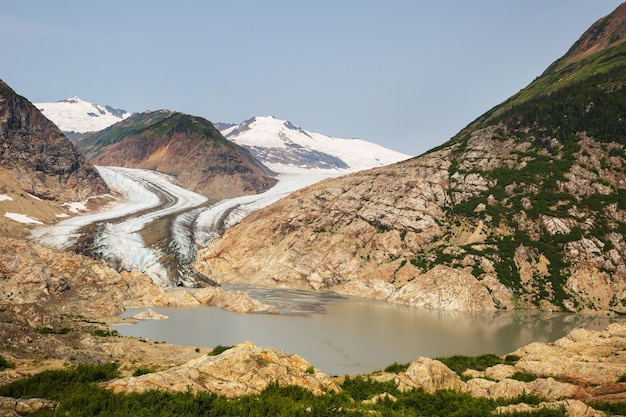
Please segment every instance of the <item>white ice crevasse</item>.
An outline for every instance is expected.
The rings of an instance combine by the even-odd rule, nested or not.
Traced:
[[[264,193],[223,200],[210,206],[203,206],[207,198],[178,186],[171,177],[154,171],[113,167],[97,167],[110,189],[120,194],[122,198],[107,206],[105,210],[66,219],[54,225],[37,227],[32,232],[33,240],[65,250],[77,242],[81,226],[104,222],[102,232],[94,243],[102,257],[117,259],[121,268],[140,271],[150,276],[156,284],[166,286],[170,284],[165,266],[160,263],[162,252],[145,246],[139,232],[147,223],[167,215],[184,212],[173,221],[171,245],[175,245],[180,259],[191,263],[198,248],[205,246],[222,234],[224,230],[238,223],[249,214],[274,202],[296,190],[326,178],[342,175],[337,171],[301,169],[275,166],[274,171],[278,171],[278,184]],[[159,194],[171,202],[164,207],[116,222],[111,220],[161,206]]]

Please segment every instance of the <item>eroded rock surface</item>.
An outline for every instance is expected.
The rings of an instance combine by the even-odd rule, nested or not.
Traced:
[[[249,394],[259,393],[271,383],[282,385],[298,385],[319,395],[326,391],[338,391],[339,387],[329,376],[321,372],[299,356],[286,353],[277,349],[259,347],[249,342],[244,342],[216,356],[201,356],[182,365],[159,372],[133,377],[122,378],[105,383],[105,386],[117,392],[141,392],[154,389],[175,392],[194,391],[208,391],[231,398]]]

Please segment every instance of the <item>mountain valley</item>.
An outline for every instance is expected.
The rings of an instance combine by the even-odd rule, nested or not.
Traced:
[[[0,415],[31,414],[27,399],[44,397],[35,415],[58,415],[66,404],[104,397],[102,410],[127,398],[163,398],[168,391],[189,399],[222,401],[249,411],[261,406],[267,395],[298,410],[299,415],[411,415],[419,402],[409,396],[448,395],[449,402],[481,400],[475,414],[602,416],[626,412],[626,220],[626,2],[590,27],[569,50],[526,88],[482,115],[439,147],[414,158],[358,139],[340,139],[318,134],[274,117],[255,117],[240,124],[214,124],[203,118],[165,109],[131,114],[74,98],[59,102],[87,108],[86,119],[107,120],[105,128],[54,125],[52,106],[34,105],[0,80],[0,256]],[[215,307],[240,313],[266,314],[281,319],[290,312],[256,299],[245,288],[253,287],[321,291],[431,310],[475,313],[505,310],[600,316],[613,322],[602,330],[579,329],[548,343],[531,343],[503,356],[488,355],[489,365],[455,366],[453,358],[421,358],[363,376],[329,376],[298,355],[244,341],[234,346],[186,347],[140,337],[121,336],[109,326],[166,319],[150,307]],[[116,376],[88,383],[63,397],[12,391],[22,381],[45,370],[67,371],[115,363]],[[135,308],[143,312],[124,319],[119,314]],[[385,325],[364,316],[363,326]],[[76,132],[71,142],[61,131]]]
[[[251,215],[199,253],[195,266],[204,274],[221,283],[243,283],[329,290],[431,308],[471,310],[514,309],[626,312],[626,143],[623,117],[626,98],[623,23],[625,5],[590,28],[564,57],[557,61],[524,90],[477,119],[448,142],[417,158],[313,185]]]

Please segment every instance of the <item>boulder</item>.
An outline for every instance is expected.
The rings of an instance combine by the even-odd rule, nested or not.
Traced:
[[[584,397],[584,391],[578,386],[573,384],[556,381],[553,377],[547,378],[539,378],[526,384],[527,388],[533,393],[540,397],[550,401],[559,400],[566,398],[571,398],[575,396],[579,398]]]
[[[441,362],[430,358],[418,357],[415,361],[410,364],[406,371],[397,374],[387,373],[381,373],[373,375],[372,379],[382,382],[391,381],[396,382],[400,391],[406,391],[420,388],[431,393],[441,390],[451,389],[452,390],[460,390],[464,389],[464,384],[458,375]]]
[[[501,364],[497,364],[497,365],[490,367],[485,370],[485,376],[490,379],[498,381],[502,380],[506,378],[510,378],[514,373],[515,375],[516,370],[513,366],[509,365]]]
[[[38,411],[49,410],[55,410],[57,406],[57,402],[49,400],[36,398],[24,399],[19,399],[8,397],[0,397],[0,416],[5,416],[30,414]]]

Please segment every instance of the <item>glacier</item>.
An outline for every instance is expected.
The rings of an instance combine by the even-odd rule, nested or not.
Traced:
[[[329,170],[315,170],[281,166],[270,167],[277,173],[278,183],[265,193],[222,200],[209,206],[206,197],[178,186],[173,177],[150,170],[127,168],[97,166],[98,170],[113,193],[114,201],[99,211],[66,219],[54,225],[35,227],[30,238],[41,243],[61,249],[68,249],[77,244],[85,226],[98,224],[93,239],[93,254],[120,270],[136,270],[146,274],[157,284],[164,287],[179,285],[197,284],[197,280],[181,276],[181,271],[190,269],[197,250],[223,234],[226,229],[238,223],[251,213],[272,203],[301,188],[327,178],[342,175],[344,172]],[[150,247],[145,244],[140,232],[152,222],[172,215],[169,241],[165,247]],[[173,266],[162,260],[167,252],[175,254],[178,265]]]

